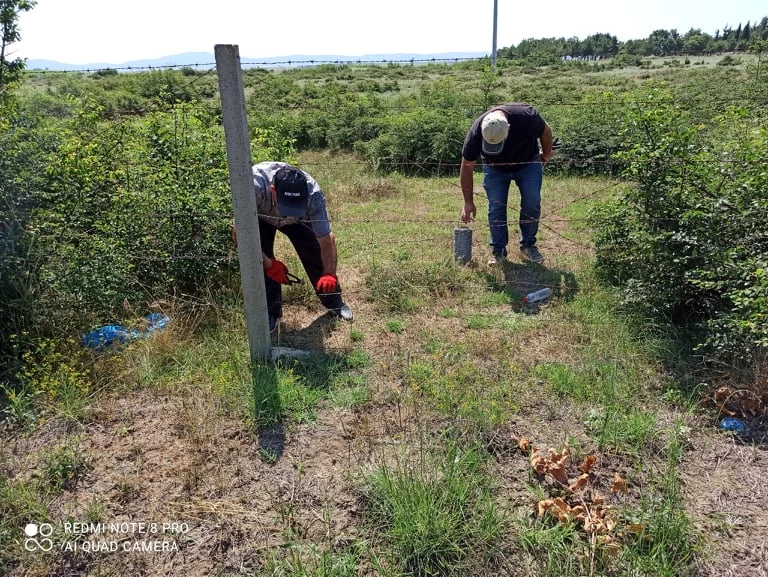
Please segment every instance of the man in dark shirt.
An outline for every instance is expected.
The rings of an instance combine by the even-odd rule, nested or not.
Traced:
[[[277,230],[285,234],[293,245],[306,272],[322,304],[336,317],[346,321],[353,321],[353,314],[349,306],[343,302],[337,274],[337,254],[335,238],[331,230],[324,193],[319,185],[309,174],[294,166],[282,162],[266,161],[252,166],[254,188],[256,199],[270,332],[275,331],[282,315],[282,294],[281,285],[291,283],[286,265],[274,256],[274,246]],[[233,234],[236,242],[236,234],[233,228]]]
[[[543,175],[542,165],[553,157],[553,137],[551,128],[533,106],[517,103],[506,103],[492,108],[476,119],[467,134],[463,145],[460,179],[464,203],[460,219],[467,224],[476,214],[473,193],[473,172],[477,159],[481,157],[483,164],[483,184],[489,203],[488,214],[492,255],[489,264],[493,265],[506,258],[509,239],[507,216],[509,190],[512,180],[516,183],[521,195],[519,222],[521,234],[519,244],[521,255],[525,260],[540,264],[544,259],[536,246],[539,219],[541,212],[541,190]]]

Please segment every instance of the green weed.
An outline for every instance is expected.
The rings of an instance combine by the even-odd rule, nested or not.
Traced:
[[[591,395],[587,384],[581,376],[568,366],[558,363],[541,363],[534,369],[534,374],[548,381],[558,396],[571,398],[577,401],[586,401],[590,399]]]
[[[49,522],[49,504],[42,499],[41,495],[33,483],[10,480],[0,473],[0,573],[10,574],[12,567],[16,565],[23,552],[18,544],[22,542],[24,535],[23,530],[26,524],[31,522],[38,523]]]
[[[378,307],[388,312],[401,313],[412,312],[425,306],[429,299],[464,292],[466,285],[467,273],[450,258],[437,261],[421,262],[408,261],[403,263],[374,263],[366,277],[366,285],[370,294],[370,299],[376,303]]]
[[[432,407],[442,413],[455,417],[461,417],[483,427],[499,425],[518,410],[519,406],[516,392],[520,385],[514,381],[514,374],[506,361],[490,367],[474,360],[469,352],[460,348],[449,347],[445,350],[437,350],[429,356],[414,358],[402,369],[403,374],[402,378],[413,397],[413,402],[420,403],[426,402]]]
[[[361,405],[368,401],[371,395],[366,376],[362,375],[343,373],[333,378],[329,398],[332,405],[341,409],[350,409]]]
[[[25,383],[21,383],[18,387],[13,387],[8,383],[0,383],[0,392],[5,398],[5,405],[2,410],[2,413],[9,422],[24,429],[30,429],[36,421],[36,406],[35,395],[31,387]]]
[[[629,409],[625,406],[608,406],[601,413],[598,409],[590,412],[585,422],[586,428],[596,440],[600,449],[610,448],[623,453],[636,456],[641,456],[650,442],[658,437],[657,422],[657,416],[655,412],[639,410],[635,408]]]
[[[657,575],[661,577],[673,577],[687,573],[699,545],[693,525],[684,508],[683,490],[679,475],[679,468],[682,451],[681,436],[684,432],[682,427],[677,426],[671,433],[671,439],[667,447],[667,462],[665,468],[657,478],[652,476],[650,485],[659,482],[657,490],[643,495],[639,506],[626,509],[623,513],[626,522],[636,525],[641,530],[630,533],[625,547],[622,552],[622,561],[628,568],[630,574],[642,573],[648,575]]]
[[[497,292],[483,293],[477,297],[477,306],[481,308],[492,308],[504,306],[508,306],[513,300],[512,295],[505,291],[499,291]]]
[[[368,367],[371,363],[370,356],[361,349],[354,349],[339,357],[315,355],[286,362],[256,366],[253,371],[253,380],[250,415],[257,426],[263,426],[275,423],[285,417],[298,422],[309,422],[315,420],[317,406],[320,400],[331,397],[336,403],[353,405],[363,401],[367,396],[364,387],[365,377],[356,380],[351,372]],[[352,387],[345,386],[351,382]]]
[[[478,330],[490,328],[494,325],[495,321],[494,317],[489,316],[485,315],[476,314],[472,314],[467,318],[466,323],[466,327],[469,329]]]
[[[535,574],[550,577],[579,577],[590,574],[589,559],[589,548],[588,544],[579,533],[574,524],[559,525],[559,523],[554,525],[540,521],[536,521],[531,523],[527,520],[520,520],[521,527],[518,534],[522,548],[536,559],[535,565],[541,569]]]
[[[78,482],[84,478],[91,469],[90,458],[84,454],[75,446],[67,444],[56,448],[42,455],[42,461],[38,479],[43,490],[51,490],[55,492],[74,489]]]
[[[346,369],[360,369],[372,366],[372,360],[370,355],[362,349],[358,348],[355,348],[344,355],[342,359],[343,365]]]
[[[114,485],[115,496],[114,500],[121,505],[125,506],[139,497],[140,493],[139,487],[129,478],[123,478]]]
[[[107,506],[95,497],[94,497],[86,504],[85,515],[85,521],[89,523],[99,523],[104,522],[107,517]]]
[[[259,457],[264,463],[271,464],[275,464],[277,461],[279,456],[277,452],[273,449],[268,447],[259,447],[258,452]]]
[[[468,574],[492,563],[496,544],[503,534],[504,523],[488,490],[488,480],[484,475],[480,453],[470,448],[460,449],[451,446],[445,455],[437,456],[424,449],[412,458],[403,457],[394,465],[384,465],[375,473],[369,477],[365,495],[366,508],[371,526],[384,537],[391,551],[391,561],[408,575],[420,576]]]
[[[71,340],[40,339],[33,343],[33,347],[22,354],[22,366],[17,376],[18,384],[14,389],[8,385],[0,385],[7,399],[6,413],[12,421],[27,426],[34,424],[36,412],[44,408],[60,417],[67,424],[84,423],[88,417],[93,385],[87,373],[83,368],[82,349]]]
[[[315,545],[303,545],[296,543],[283,548],[281,552],[271,554],[266,561],[264,574],[277,577],[354,577],[358,575],[365,549],[364,544],[356,544],[339,550],[321,549]]]

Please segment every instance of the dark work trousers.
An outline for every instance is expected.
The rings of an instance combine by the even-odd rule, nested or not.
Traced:
[[[298,223],[283,226],[279,228],[260,220],[259,225],[261,249],[270,259],[274,259],[274,243],[277,230],[286,235],[294,247],[311,283],[314,288],[323,273],[320,245],[312,228],[306,224]],[[275,317],[282,317],[282,286],[268,277],[265,270],[265,279],[268,314]],[[337,290],[329,294],[316,293],[324,306],[329,309],[340,309],[343,304],[340,285],[337,284]]]

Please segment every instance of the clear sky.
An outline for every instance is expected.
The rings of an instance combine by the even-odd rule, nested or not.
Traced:
[[[345,0],[160,0],[38,0],[37,6],[19,18],[21,41],[12,45],[10,58],[48,59],[70,64],[106,63],[113,64],[190,52],[212,52],[215,44],[237,44],[242,59],[301,54],[356,56],[367,54],[478,52],[492,53],[494,0],[388,0],[372,2]],[[610,33],[622,41],[645,38],[656,29],[676,29],[682,34],[694,27],[711,34],[722,28],[757,21],[768,14],[766,0],[550,0],[542,1],[498,0],[497,48],[513,45],[526,38],[575,37],[582,39],[594,33]]]

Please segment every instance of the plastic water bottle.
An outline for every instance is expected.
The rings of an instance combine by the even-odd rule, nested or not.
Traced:
[[[538,302],[546,299],[550,297],[552,293],[552,288],[546,287],[530,293],[529,293],[522,298],[523,302],[529,304]]]

